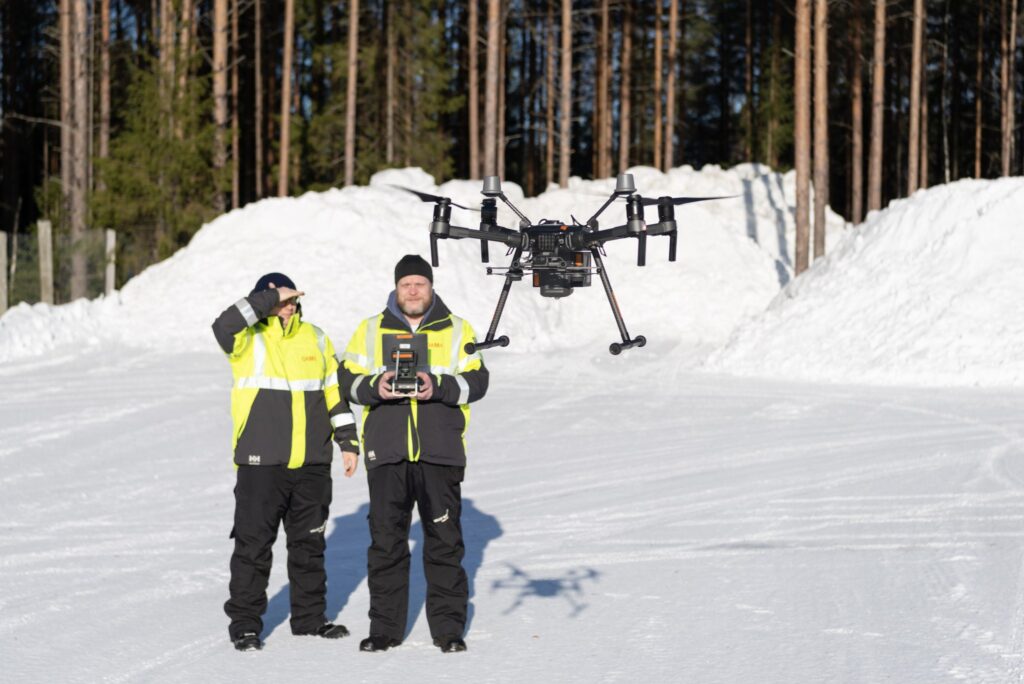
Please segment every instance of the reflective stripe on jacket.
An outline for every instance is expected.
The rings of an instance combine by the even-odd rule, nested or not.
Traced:
[[[464,347],[467,342],[475,341],[475,333],[467,321],[452,314],[435,293],[433,305],[416,331],[427,336],[430,372],[435,384],[433,398],[425,402],[410,399],[382,402],[377,391],[380,376],[387,370],[382,347],[382,335],[412,332],[407,321],[388,310],[361,322],[342,356],[339,379],[345,399],[363,406],[360,422],[362,452],[368,469],[382,464],[418,460],[444,465],[466,466],[465,436],[470,416],[469,403],[484,397],[488,383],[488,372],[479,353],[467,354]]]
[[[285,465],[289,468],[298,468],[306,464],[329,464],[333,456],[332,437],[346,450],[355,450],[357,443],[354,417],[340,394],[337,382],[337,362],[332,342],[321,329],[302,320],[299,311],[292,316],[286,328],[282,327],[280,318],[268,315],[277,303],[278,294],[272,290],[251,295],[225,310],[213,325],[215,335],[230,361],[234,380],[231,398],[234,461],[235,465]]]

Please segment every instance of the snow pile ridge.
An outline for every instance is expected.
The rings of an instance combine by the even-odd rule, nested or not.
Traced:
[[[705,368],[739,374],[850,382],[940,385],[1024,385],[1024,309],[1019,298],[1024,286],[1024,233],[1020,224],[1024,211],[1024,178],[1009,178],[992,181],[967,180],[923,190],[881,212],[873,212],[859,229],[850,232],[832,252],[783,290],[760,317],[740,327],[723,349],[711,356]]]
[[[286,198],[268,198],[218,217],[199,230],[188,246],[129,281],[116,297],[53,307],[18,307],[0,318],[0,361],[39,355],[58,346],[108,340],[161,349],[214,350],[210,324],[223,309],[247,294],[260,274],[276,270],[286,273],[306,292],[303,311],[342,347],[361,318],[381,310],[393,285],[393,264],[405,253],[428,255],[431,207],[393,185],[447,196],[470,207],[480,202],[480,181],[452,180],[440,186],[420,168],[382,170],[368,184]],[[647,166],[631,169],[644,196],[685,195],[733,196],[729,199],[677,208],[679,262],[667,263],[667,238],[650,240],[647,268],[636,269],[636,243],[630,239],[608,245],[606,264],[631,335],[645,334],[652,349],[684,345],[684,356],[693,363],[725,341],[737,323],[762,310],[789,277],[792,239],[792,174],[780,175],[755,164],[730,169],[681,167],[666,174]],[[510,336],[513,345],[503,353],[581,348],[601,357],[619,336],[597,275],[590,286],[563,300],[542,299],[527,279],[512,290],[498,333]],[[483,335],[488,328],[503,280],[486,274],[476,240],[445,240],[439,244],[440,267],[435,270],[435,286],[441,297]],[[573,178],[568,189],[552,188],[538,197],[526,198],[518,185],[506,181],[501,188],[531,219],[585,220],[606,200],[615,179],[589,181]],[[602,229],[624,222],[624,205],[619,201],[601,216]],[[480,214],[454,208],[452,225],[478,227]],[[499,224],[514,227],[519,222],[508,208],[499,205]],[[508,265],[504,249],[491,244],[491,265]],[[834,225],[841,230],[843,221],[833,215]]]

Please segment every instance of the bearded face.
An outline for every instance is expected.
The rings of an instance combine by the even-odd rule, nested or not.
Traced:
[[[432,284],[426,277],[411,274],[400,279],[396,285],[396,298],[399,309],[407,316],[415,318],[423,316],[429,308],[432,302]]]

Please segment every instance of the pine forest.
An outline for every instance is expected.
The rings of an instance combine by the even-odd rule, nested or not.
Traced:
[[[827,204],[852,222],[917,189],[966,177],[988,178],[1021,174],[1023,103],[1018,0],[190,0],[2,0],[0,7],[0,217],[9,301],[39,301],[37,232],[42,222],[53,226],[54,303],[102,292],[105,230],[117,232],[117,285],[184,246],[206,220],[259,199],[363,183],[386,167],[420,166],[437,180],[500,175],[533,196],[572,177],[607,178],[638,164],[661,168],[756,162],[784,172],[795,168],[797,181],[797,272],[824,249],[812,227]]]

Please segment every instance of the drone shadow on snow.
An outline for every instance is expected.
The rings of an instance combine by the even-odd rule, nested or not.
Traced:
[[[348,625],[354,635],[359,636],[368,631],[367,617],[359,621],[338,619],[354,593],[367,576],[366,558],[370,540],[367,520],[369,505],[364,503],[356,512],[334,518],[334,527],[326,542],[325,565],[328,577],[327,605],[326,614],[329,620],[336,620]],[[497,518],[479,510],[471,499],[463,499],[461,517],[466,550],[463,565],[468,576],[470,599],[467,612],[466,632],[470,630],[474,615],[475,578],[483,562],[486,546],[503,533]],[[423,533],[420,521],[415,517],[410,530],[411,553],[409,599],[409,615],[405,637],[409,636],[425,604],[426,590],[422,561]],[[263,637],[268,636],[288,620],[290,609],[289,586],[285,585],[270,599],[264,619]]]
[[[511,563],[505,563],[509,573],[507,578],[493,580],[491,587],[492,592],[500,590],[511,590],[516,592],[513,602],[502,614],[507,615],[521,607],[529,600],[536,598],[563,598],[570,609],[569,618],[575,618],[589,606],[583,600],[585,593],[584,586],[585,582],[598,582],[601,573],[591,568],[573,568],[558,576],[535,577]]]

